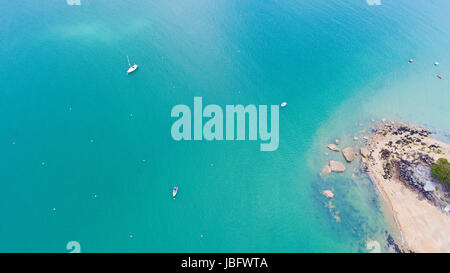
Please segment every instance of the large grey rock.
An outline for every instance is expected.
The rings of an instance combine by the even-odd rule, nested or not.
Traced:
[[[329,163],[329,165],[331,169],[332,172],[344,172],[346,168],[344,164],[340,162],[331,160]]]
[[[330,150],[338,152],[339,151],[341,150],[334,144],[328,144],[327,146]]]
[[[354,148],[348,147],[344,149],[343,148],[342,153],[347,162],[351,162],[353,161],[355,157],[355,153],[353,149]]]

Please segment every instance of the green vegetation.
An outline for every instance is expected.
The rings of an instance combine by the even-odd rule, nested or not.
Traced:
[[[434,178],[436,178],[439,182],[444,183],[450,186],[450,164],[447,159],[443,158],[439,158],[436,163],[431,165],[431,173]]]

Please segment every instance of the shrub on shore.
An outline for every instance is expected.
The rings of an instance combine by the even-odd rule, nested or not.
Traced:
[[[439,182],[444,183],[450,186],[450,164],[447,159],[443,158],[439,158],[436,163],[432,164],[431,167],[431,173],[433,177],[439,181]]]

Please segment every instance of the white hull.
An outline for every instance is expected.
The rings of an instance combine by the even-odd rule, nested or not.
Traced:
[[[127,69],[127,74],[131,73],[138,69],[138,65],[136,64],[132,65],[134,66],[129,67],[128,71]]]
[[[174,199],[177,194],[178,188],[178,187],[174,187],[173,192],[173,197]]]

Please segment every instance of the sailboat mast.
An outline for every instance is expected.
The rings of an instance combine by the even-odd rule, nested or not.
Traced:
[[[130,68],[131,66],[128,55],[127,54],[127,59],[129,66]]]

